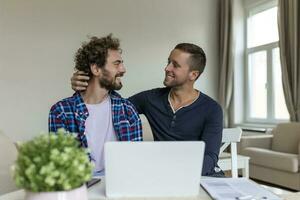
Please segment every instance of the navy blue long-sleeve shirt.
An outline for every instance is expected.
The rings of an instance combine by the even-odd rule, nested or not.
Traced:
[[[199,98],[191,104],[178,110],[174,113],[168,101],[169,88],[158,88],[146,91],[145,91],[132,96],[129,99],[135,106],[140,114],[144,114],[148,120],[152,130],[154,140],[159,141],[204,141],[206,145],[203,165],[202,174],[208,176],[215,173],[215,168],[217,165],[219,152],[221,144],[223,124],[223,117],[222,110],[219,104],[211,98],[203,93],[200,92]]]

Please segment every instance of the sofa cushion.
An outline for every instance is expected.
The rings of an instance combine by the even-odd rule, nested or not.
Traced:
[[[298,146],[300,139],[300,123],[281,123],[283,124],[278,124],[276,128],[274,128],[272,132],[274,136],[272,141],[272,145],[271,149],[275,151],[288,153],[297,154],[298,154]]]
[[[280,170],[284,171],[293,172],[295,173],[298,172],[299,164],[298,160],[298,156],[297,154],[293,154],[278,152],[266,149],[252,147],[248,147],[244,149],[243,153],[248,156],[251,157],[250,162],[250,163],[262,166]]]

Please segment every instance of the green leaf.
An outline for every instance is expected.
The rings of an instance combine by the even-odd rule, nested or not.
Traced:
[[[33,140],[18,145],[18,157],[13,168],[14,178],[16,185],[27,190],[35,192],[60,191],[73,189],[79,187],[87,181],[91,179],[93,164],[90,162],[87,154],[88,150],[79,147],[79,143],[76,138],[76,134],[68,133],[61,129],[56,133],[44,134],[34,138]]]

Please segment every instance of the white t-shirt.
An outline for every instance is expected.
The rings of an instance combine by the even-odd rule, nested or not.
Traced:
[[[92,160],[95,164],[94,172],[99,172],[104,170],[104,146],[105,142],[110,141],[117,141],[113,125],[112,119],[111,102],[109,95],[107,98],[103,100],[100,104],[86,104],[89,113],[89,117],[87,119],[85,123],[85,129],[87,140],[88,147],[91,151],[91,156]]]

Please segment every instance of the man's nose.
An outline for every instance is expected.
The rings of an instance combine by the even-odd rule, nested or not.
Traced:
[[[171,71],[172,65],[172,63],[171,63],[167,64],[167,66],[165,68],[165,72],[167,72]]]
[[[126,73],[126,69],[123,63],[120,64],[119,72],[124,73],[122,74]]]

